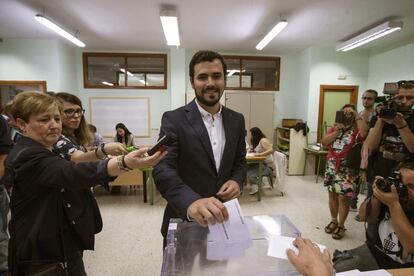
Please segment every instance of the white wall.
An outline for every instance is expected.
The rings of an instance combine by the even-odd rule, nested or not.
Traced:
[[[414,79],[414,42],[397,48],[374,52],[370,52],[369,62],[369,66],[368,87],[376,90],[380,93],[382,92],[385,82],[395,82],[401,80],[410,80]]]
[[[311,131],[316,131],[317,127],[319,104],[320,85],[355,85],[359,86],[359,95],[366,89],[366,85],[368,74],[368,53],[361,50],[343,53],[337,53],[334,48],[312,47],[310,50],[311,66],[308,99],[308,112],[307,116],[308,120],[308,124]],[[337,80],[338,75],[346,76],[346,80]],[[358,98],[358,106],[361,110],[361,104]]]
[[[0,46],[0,80],[22,80],[43,81],[47,81],[47,89],[50,91],[56,91],[71,90],[76,88],[77,84],[75,76],[75,51],[64,43],[60,41],[52,40],[22,39],[4,39]]]

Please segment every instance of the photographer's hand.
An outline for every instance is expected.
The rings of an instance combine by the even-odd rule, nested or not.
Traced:
[[[375,182],[373,185],[373,195],[382,203],[386,205],[391,209],[393,207],[397,204],[399,204],[399,196],[397,192],[396,187],[393,185],[391,185],[391,191],[389,192],[384,192],[380,189],[377,186]]]

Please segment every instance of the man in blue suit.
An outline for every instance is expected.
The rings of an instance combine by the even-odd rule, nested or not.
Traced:
[[[199,51],[193,57],[189,66],[190,79],[197,98],[187,105],[172,111],[163,113],[160,136],[168,134],[176,137],[176,141],[168,148],[168,154],[154,169],[153,173],[156,185],[162,195],[168,202],[164,215],[161,232],[164,237],[164,246],[170,218],[180,218],[195,221],[203,226],[223,221],[228,219],[228,214],[223,202],[239,197],[246,177],[246,152],[245,139],[246,133],[243,115],[221,105],[219,101],[225,88],[227,67],[222,56],[214,51]]]

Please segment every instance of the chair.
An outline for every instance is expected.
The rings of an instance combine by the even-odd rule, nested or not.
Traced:
[[[326,154],[327,156],[328,151],[325,150],[320,146],[316,144],[309,144],[311,145],[307,145],[304,149],[305,155],[305,159],[303,171],[303,175],[305,175],[306,171],[306,168],[307,158],[309,154],[314,155],[315,155],[315,158],[318,158],[316,176],[316,182],[317,184],[319,175],[320,169],[320,167],[322,159],[326,159]]]
[[[278,151],[275,151],[273,154],[274,163],[275,167],[275,185],[277,181],[278,187],[278,189],[283,197],[285,190],[285,185],[287,168],[288,160],[287,162],[287,157],[285,154]]]

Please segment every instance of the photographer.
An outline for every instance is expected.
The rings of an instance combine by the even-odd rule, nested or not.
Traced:
[[[361,205],[359,210],[359,214],[362,220],[368,223],[366,235],[367,240],[365,244],[356,248],[344,252],[335,251],[333,255],[334,267],[337,272],[358,269],[362,271],[380,269],[388,269],[410,267],[414,266],[414,220],[414,163],[404,163],[397,168],[392,177],[385,179],[381,177],[377,177],[373,185],[373,195],[365,200]]]
[[[366,181],[372,181],[373,175],[379,175],[383,177],[387,177],[391,174],[391,169],[401,162],[413,161],[414,151],[414,116],[412,110],[414,103],[414,80],[408,81],[398,81],[398,93],[393,97],[391,101],[385,103],[384,106],[377,116],[374,116],[370,122],[370,130],[366,140],[369,152],[373,152],[372,163],[373,170],[370,178]]]
[[[349,210],[349,199],[355,195],[358,176],[358,170],[352,168],[347,165],[347,157],[353,146],[358,142],[362,142],[363,137],[359,133],[357,123],[355,119],[357,115],[355,106],[347,104],[337,113],[336,123],[328,131],[321,141],[324,146],[328,148],[324,184],[328,191],[329,197],[329,208],[331,216],[331,220],[325,228],[325,232],[332,235],[333,239],[342,239],[346,231],[345,224]]]

